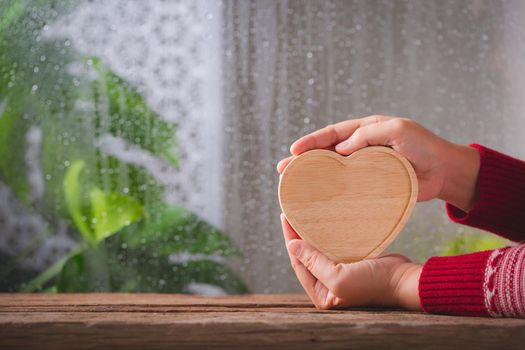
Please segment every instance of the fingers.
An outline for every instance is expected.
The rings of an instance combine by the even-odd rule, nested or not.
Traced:
[[[289,250],[288,251],[289,255],[291,264],[301,285],[309,297],[316,306],[320,305],[319,295],[316,291],[316,285],[318,281],[308,270],[304,265],[299,262],[295,256],[291,254]],[[300,238],[290,225],[283,214],[281,214],[281,222],[286,245],[292,240],[296,240]]]
[[[390,119],[390,117],[373,115],[368,117],[340,122],[326,127],[304,136],[299,139],[292,144],[290,150],[293,155],[298,155],[312,149],[324,149],[332,147],[335,145],[348,138],[359,128],[366,125],[382,122]]]
[[[287,243],[287,247],[290,254],[296,257],[311,273],[317,279],[324,285],[328,287],[328,289],[334,290],[339,280],[344,268],[344,266],[340,264],[336,264],[323,254],[306,242],[298,239],[292,239]]]
[[[298,155],[312,149],[323,149],[334,145],[345,139],[352,134],[354,130],[358,128],[359,124],[359,120],[350,120],[331,125],[304,136],[293,143],[290,148],[290,152],[294,155]]]
[[[327,309],[339,306],[343,301],[338,297],[310,272],[306,266],[300,261],[297,258],[289,249],[287,249],[290,259],[292,265],[299,281],[305,291],[314,304],[319,309]],[[281,216],[281,220],[283,232],[287,248],[290,242],[297,241],[302,241],[298,235],[288,222],[283,213]]]
[[[352,152],[368,145],[364,141],[363,137],[358,138],[359,143],[354,143],[354,135],[361,133],[361,129],[371,125],[381,124],[384,122],[392,120],[394,118],[386,116],[374,115],[368,117],[344,121],[331,125],[300,138],[291,145],[290,150],[293,155],[282,160],[277,164],[277,172],[282,173],[286,167],[294,157],[309,150],[316,149],[325,149],[334,150],[344,155],[348,155]]]
[[[281,160],[277,165],[277,172],[281,174],[294,157],[295,156],[291,156]]]
[[[283,232],[284,237],[285,239],[285,244],[287,245],[290,240],[296,239],[300,239],[300,237],[299,236],[291,226],[282,212],[280,216]]]
[[[336,145],[335,150],[342,155],[348,155],[362,148],[372,145],[393,146],[395,138],[395,129],[397,126],[394,119],[383,122],[370,124],[359,128],[346,140]]]

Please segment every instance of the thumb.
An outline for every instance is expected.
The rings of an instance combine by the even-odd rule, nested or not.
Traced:
[[[338,270],[335,263],[309,244],[302,240],[298,239],[292,239],[287,246],[289,253],[294,256],[320,281],[329,288],[337,280]]]
[[[366,125],[357,129],[348,139],[336,145],[335,150],[342,155],[348,155],[360,149],[371,145],[392,146],[395,123],[392,123],[392,119],[388,121]]]

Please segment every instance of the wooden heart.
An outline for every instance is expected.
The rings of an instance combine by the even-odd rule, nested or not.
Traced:
[[[350,262],[374,257],[383,252],[403,228],[416,202],[418,189],[417,178],[413,168],[406,158],[389,148],[375,146],[362,149],[346,157],[334,152],[325,150],[312,150],[300,155],[292,160],[281,175],[279,187],[279,199],[282,210],[291,225],[299,235],[335,262]]]

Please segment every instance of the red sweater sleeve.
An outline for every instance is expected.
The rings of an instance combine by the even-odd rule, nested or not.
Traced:
[[[479,199],[469,212],[465,212],[449,203],[446,204],[447,213],[452,221],[489,231],[514,241],[525,241],[525,162],[511,157],[477,144],[469,145],[475,148],[480,152],[480,168],[478,178]]]
[[[419,294],[422,307],[426,312],[476,316],[511,317],[525,317],[525,243],[518,246],[449,257],[432,257],[424,265],[419,282]],[[480,154],[480,168],[478,178],[479,200],[469,212],[465,212],[447,202],[447,212],[452,221],[489,231],[515,241],[525,240],[525,166],[524,162],[479,145],[473,144]]]
[[[525,244],[517,246],[450,257],[431,257],[424,266],[419,281],[419,294],[422,307],[426,312],[457,315],[476,316],[509,317],[525,317]]]

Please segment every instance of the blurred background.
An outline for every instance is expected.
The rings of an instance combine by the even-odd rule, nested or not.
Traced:
[[[480,143],[516,157],[525,158],[525,146],[522,135],[525,128],[525,4],[521,1],[207,1],[0,0],[0,291],[36,291],[59,292],[88,291],[175,292],[203,294],[292,292],[301,290],[291,270],[280,230],[276,162],[287,155],[289,146],[299,136],[338,121],[371,114],[399,115],[413,118],[437,134],[458,143]],[[431,255],[464,253],[508,244],[504,240],[448,222],[442,201],[419,203],[408,224],[390,249],[422,262]]]

